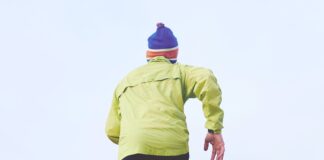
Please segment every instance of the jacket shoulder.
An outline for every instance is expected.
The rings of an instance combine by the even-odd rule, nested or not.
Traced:
[[[184,64],[177,64],[179,67],[182,73],[183,71],[183,74],[192,74],[207,75],[213,75],[213,71],[211,69],[203,67],[190,65]]]

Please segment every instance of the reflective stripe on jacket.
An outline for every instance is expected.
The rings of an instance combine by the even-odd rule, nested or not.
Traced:
[[[113,100],[106,124],[106,134],[111,141],[119,145],[119,160],[129,155],[139,153],[143,154],[167,156],[180,155],[189,152],[188,141],[188,133],[184,111],[184,104],[188,98],[197,98],[203,103],[203,111],[206,118],[205,127],[219,133],[223,127],[223,111],[220,107],[221,99],[221,90],[213,73],[208,69],[180,64],[171,64],[168,59],[161,57],[154,57],[149,63],[138,68],[128,74],[118,85],[114,93]]]

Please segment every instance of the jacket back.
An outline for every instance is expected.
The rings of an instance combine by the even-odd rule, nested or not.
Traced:
[[[107,135],[111,140],[119,145],[119,160],[129,155],[139,153],[144,154],[168,156],[184,154],[189,152],[188,141],[188,133],[184,111],[184,104],[188,98],[199,98],[203,103],[204,112],[207,119],[206,128],[216,130],[222,129],[222,119],[223,113],[219,106],[221,99],[221,92],[215,77],[210,70],[201,68],[178,64],[171,64],[168,60],[163,57],[157,57],[147,64],[136,69],[128,74],[118,85],[115,91],[111,110],[108,119],[106,129]]]

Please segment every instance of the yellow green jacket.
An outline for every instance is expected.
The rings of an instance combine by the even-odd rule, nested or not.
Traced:
[[[206,118],[205,127],[219,133],[223,127],[223,111],[220,107],[221,99],[221,90],[213,73],[208,69],[180,64],[171,64],[168,59],[161,57],[154,57],[149,63],[138,68],[128,74],[118,85],[114,93],[112,103],[106,124],[106,134],[111,141],[119,145],[119,160],[129,155],[138,153],[143,154],[167,156],[178,155],[184,154],[189,152],[188,141],[188,133],[184,111],[184,104],[190,98],[197,98],[201,101],[204,114]]]

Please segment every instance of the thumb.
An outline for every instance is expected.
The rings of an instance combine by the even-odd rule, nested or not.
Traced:
[[[209,142],[205,140],[204,145],[204,150],[207,151],[208,150]]]

